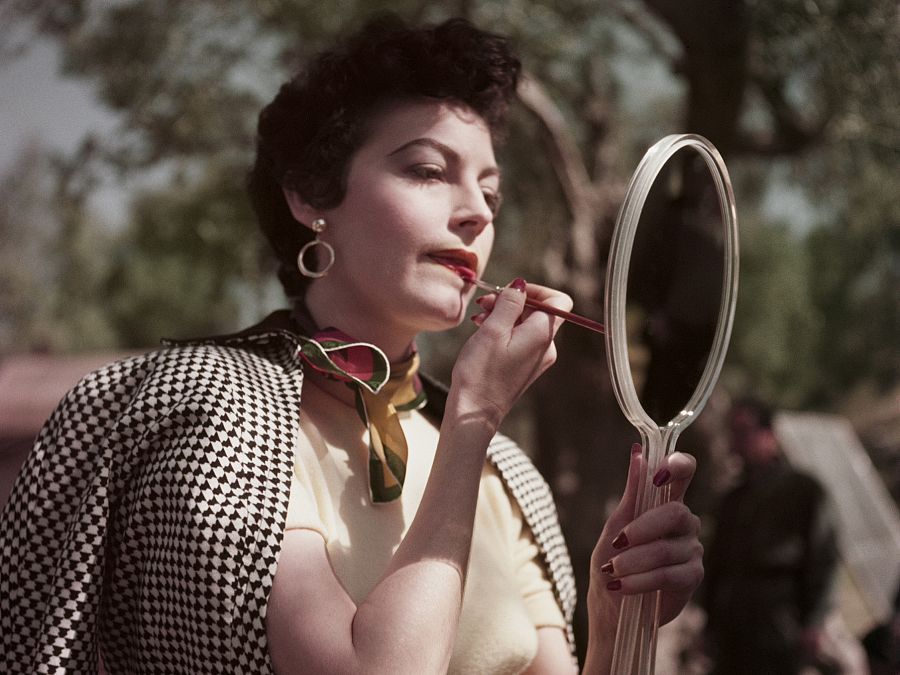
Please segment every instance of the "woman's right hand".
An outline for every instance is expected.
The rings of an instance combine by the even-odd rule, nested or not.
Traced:
[[[527,296],[567,311],[572,309],[572,299],[564,293],[537,284],[527,284],[518,278],[499,294],[488,294],[476,300],[484,311],[472,318],[480,328],[467,340],[452,371],[451,397],[455,396],[460,414],[486,415],[489,422],[496,428],[522,394],[556,359],[556,350],[553,340],[564,320],[524,305]]]

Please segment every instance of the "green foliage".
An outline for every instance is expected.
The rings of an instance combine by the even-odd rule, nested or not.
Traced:
[[[832,222],[819,226],[809,237],[809,249],[813,267],[810,277],[814,303],[824,318],[824,338],[820,347],[821,361],[829,367],[829,375],[816,392],[816,403],[836,401],[850,389],[868,382],[882,392],[887,392],[900,381],[900,362],[898,358],[897,337],[900,333],[900,207],[894,197],[896,173],[891,167],[871,162],[864,166],[846,191],[846,197]]]
[[[132,224],[120,242],[108,282],[110,308],[121,341],[129,345],[151,345],[161,337],[184,337],[238,329],[249,316],[254,320],[269,309],[265,295],[268,280],[274,276],[272,265],[245,198],[234,186],[241,183],[241,175],[228,167],[218,169],[211,167],[211,171],[197,180],[140,195],[134,202]]]
[[[43,350],[85,350],[114,344],[116,339],[101,289],[107,272],[107,256],[111,243],[107,232],[94,226],[85,207],[83,190],[90,186],[62,178],[70,174],[64,162],[50,156],[36,147],[31,147],[21,156],[13,171],[0,183],[0,236],[4,244],[0,251],[0,353],[28,348]]]
[[[47,264],[50,249],[49,214],[41,206],[49,186],[41,179],[48,166],[47,159],[34,149],[29,149],[20,158],[13,171],[0,182],[0,238],[3,242],[0,252],[0,351],[10,351],[18,345],[38,345],[42,342],[38,328],[39,321],[34,311],[36,305],[46,308],[47,304],[40,302],[42,288],[50,290],[54,287],[48,278],[40,278],[49,272]]]
[[[744,218],[741,227],[741,272],[734,333],[729,358],[729,364],[740,363],[740,375],[733,376],[732,387],[738,390],[752,391],[787,408],[802,405],[825,374],[815,359],[823,322],[812,303],[809,281],[810,263],[806,249],[786,225],[773,225]]]
[[[873,385],[883,392],[897,384],[900,373],[896,336],[900,319],[900,245],[897,234],[900,217],[895,197],[896,168],[900,155],[900,129],[895,112],[900,108],[900,75],[894,54],[900,35],[896,3],[884,0],[783,0],[777,3],[752,2],[754,28],[750,60],[761,98],[748,100],[744,115],[758,113],[763,99],[769,103],[767,123],[779,122],[789,171],[777,177],[804,196],[807,214],[797,220],[815,222],[811,231],[800,231],[789,221],[793,235],[759,220],[745,231],[741,300],[736,326],[734,359],[748,384],[786,405],[835,408],[851,389]],[[789,314],[797,324],[793,336],[784,333]],[[763,335],[769,331],[778,338],[766,345]],[[754,198],[742,208],[754,213]]]

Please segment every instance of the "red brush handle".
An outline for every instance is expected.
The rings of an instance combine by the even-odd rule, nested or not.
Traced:
[[[541,311],[564,319],[570,322],[583,327],[600,333],[605,335],[605,328],[602,324],[582,316],[562,310],[542,302],[526,297],[525,304],[528,306]],[[482,289],[494,293],[500,293],[503,289],[500,287],[478,279],[465,279]]]

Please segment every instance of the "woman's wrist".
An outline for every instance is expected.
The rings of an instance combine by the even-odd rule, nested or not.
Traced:
[[[586,653],[585,668],[583,672],[604,673],[608,672],[611,666],[620,606],[605,588],[597,588],[593,583],[588,591],[588,643]]]
[[[445,409],[444,418],[445,423],[449,421],[453,426],[462,426],[468,429],[473,433],[482,433],[486,435],[488,441],[493,437],[506,414],[495,405],[476,399],[461,392],[460,388],[451,386]]]

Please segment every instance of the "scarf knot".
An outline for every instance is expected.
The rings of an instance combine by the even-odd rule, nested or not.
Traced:
[[[399,412],[422,409],[427,401],[418,372],[420,359],[415,349],[407,359],[392,366],[383,351],[374,345],[356,340],[335,328],[327,328],[308,337],[299,335],[298,356],[312,368],[330,378],[345,382],[355,393],[356,411],[369,432],[369,486],[373,503],[390,502],[400,497],[405,479],[409,448],[399,420]]]

